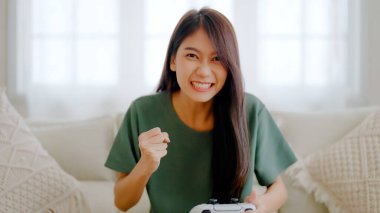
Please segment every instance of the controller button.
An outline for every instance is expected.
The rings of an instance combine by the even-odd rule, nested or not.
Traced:
[[[209,210],[204,210],[200,213],[211,213],[211,211]]]
[[[231,198],[230,202],[234,204],[237,204],[239,201],[239,199],[237,198]]]
[[[214,204],[212,205],[217,204],[218,201],[216,200],[218,199],[212,198],[210,200],[209,198],[208,204]]]

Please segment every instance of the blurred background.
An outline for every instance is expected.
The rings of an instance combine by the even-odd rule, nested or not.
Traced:
[[[354,107],[380,105],[380,23],[380,0],[374,0],[112,0],[0,0],[0,87],[6,87],[9,98],[22,115],[29,118],[59,118],[76,119],[125,112],[131,101],[140,96],[154,92],[161,74],[165,55],[170,35],[179,19],[187,10],[207,6],[218,10],[227,16],[234,25],[239,42],[240,56],[246,91],[255,94],[272,110],[310,111],[325,110],[336,110]]]

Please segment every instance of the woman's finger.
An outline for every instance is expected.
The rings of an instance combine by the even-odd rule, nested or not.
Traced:
[[[161,133],[161,129],[158,127],[154,127],[156,128],[153,128],[147,131],[140,134],[138,139],[140,140],[138,141],[143,141],[149,138],[159,134]]]

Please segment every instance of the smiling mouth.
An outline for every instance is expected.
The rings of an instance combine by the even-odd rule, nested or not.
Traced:
[[[214,84],[212,83],[194,82],[191,82],[191,84],[197,89],[199,89],[203,90],[211,88]]]

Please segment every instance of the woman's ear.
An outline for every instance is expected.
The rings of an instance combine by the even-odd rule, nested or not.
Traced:
[[[175,58],[174,56],[171,56],[170,65],[170,70],[174,72],[176,71]]]

